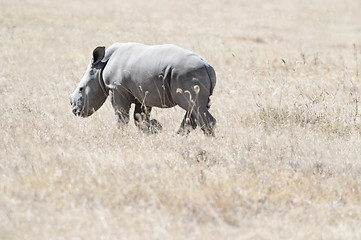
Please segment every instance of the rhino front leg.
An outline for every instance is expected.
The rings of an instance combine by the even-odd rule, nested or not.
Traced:
[[[116,127],[118,130],[122,128],[123,130],[123,127],[127,125],[129,121],[129,111],[128,113],[126,112],[120,111],[116,111],[115,113],[115,117]]]
[[[150,119],[151,107],[146,107],[139,103],[136,103],[134,113],[134,121],[136,126],[142,131],[146,133],[157,133],[161,131],[162,127],[160,123],[155,119]]]
[[[129,100],[126,97],[119,94],[115,94],[112,90],[109,95],[111,100],[112,105],[115,111],[115,118],[116,128],[119,129],[123,129],[125,125],[127,125],[130,119],[129,114],[131,104]]]

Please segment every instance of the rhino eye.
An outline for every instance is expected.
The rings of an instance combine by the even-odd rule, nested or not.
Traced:
[[[83,88],[81,86],[79,89],[79,92],[82,92],[83,90]]]

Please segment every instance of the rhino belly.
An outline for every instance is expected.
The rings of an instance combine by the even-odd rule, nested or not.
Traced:
[[[157,78],[155,79],[147,79],[141,82],[134,82],[133,88],[131,90],[136,100],[144,104],[149,107],[169,108],[175,106],[174,100],[171,98],[169,83],[161,78]]]

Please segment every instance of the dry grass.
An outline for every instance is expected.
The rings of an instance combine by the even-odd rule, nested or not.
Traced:
[[[361,237],[361,139],[360,96],[361,52],[360,3],[356,1],[321,0],[317,1],[163,1],[159,0],[99,1],[10,1],[0,0],[0,134],[0,239],[355,239]],[[136,41],[150,44],[174,43],[200,53],[215,67],[218,78],[211,111],[218,121],[217,138],[206,138],[198,129],[188,137],[175,136],[183,115],[182,109],[155,109],[153,114],[163,125],[163,133],[151,136],[139,133],[132,122],[124,132],[115,131],[112,106],[108,102],[90,119],[79,119],[72,115],[68,98],[85,70],[94,46],[109,45],[117,41]]]

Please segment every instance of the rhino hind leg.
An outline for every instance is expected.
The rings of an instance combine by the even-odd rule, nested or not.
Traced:
[[[214,130],[216,123],[216,119],[210,114],[208,110],[206,110],[198,114],[197,119],[197,121],[202,130],[206,135],[215,136],[214,134]]]
[[[192,130],[199,126],[206,135],[214,136],[214,130],[216,123],[216,119],[212,116],[208,110],[209,108],[209,91],[199,83],[193,87],[186,86],[182,86],[182,88],[187,90],[178,90],[174,97],[176,103],[187,112],[181,124],[178,134],[186,135]]]
[[[216,122],[215,118],[209,113],[209,100],[213,90],[212,81],[209,76],[208,72],[206,68],[199,68],[185,74],[178,75],[175,73],[171,83],[171,93],[175,103],[186,111],[186,114],[182,122],[178,133],[183,134],[188,134],[192,130],[199,126],[206,135],[214,136],[214,130]]]
[[[177,130],[177,134],[183,135],[187,135],[193,130],[197,127],[197,124],[194,118],[188,113],[190,112],[186,112],[185,116],[184,117],[180,127],[178,131]]]
[[[189,112],[186,113],[179,129],[177,133],[178,134],[183,135],[187,135],[198,126],[200,126],[203,132],[207,135],[214,136],[214,128],[216,124],[216,119],[210,114],[208,110],[205,110],[201,112],[199,111],[194,111],[194,109],[191,113]]]
[[[152,134],[160,132],[162,128],[161,124],[155,119],[150,119],[151,107],[147,107],[137,102],[135,107],[134,114],[134,120],[135,124],[142,132],[146,133],[150,133]]]

